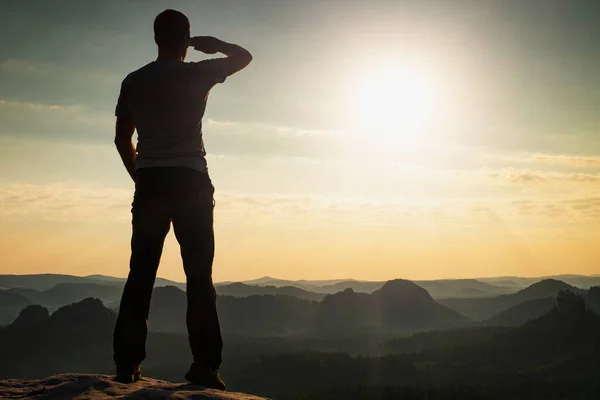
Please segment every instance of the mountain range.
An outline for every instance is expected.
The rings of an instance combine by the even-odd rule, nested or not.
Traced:
[[[560,280],[570,285],[585,289],[594,286],[600,286],[600,276],[560,275],[562,276],[534,278],[511,277],[468,279],[415,280],[413,282],[427,290],[433,298],[467,298],[490,297],[512,293],[545,279],[551,279]],[[327,294],[333,294],[350,288],[356,292],[371,293],[381,288],[387,281],[364,281],[349,279],[325,280],[285,280],[267,277],[239,282],[224,282],[216,283],[217,290],[224,294],[240,297],[257,294],[287,294],[311,300],[319,300]],[[54,274],[38,274],[36,275],[0,275],[0,289],[14,288],[29,289],[40,291],[46,291],[56,285],[65,283],[78,284],[84,283],[115,286],[123,286],[125,279],[101,275],[78,276]],[[158,277],[154,286],[174,286],[185,290],[185,283],[178,282]]]
[[[383,283],[379,288],[369,292],[362,292],[346,286],[351,283],[365,290],[375,282],[345,281],[332,281],[331,285],[324,285],[325,281],[316,281],[322,287],[344,289],[332,294],[320,293],[292,286],[256,286],[244,283],[224,283],[217,286],[224,325],[232,330],[241,329],[253,334],[263,329],[272,333],[285,334],[313,328],[326,329],[337,324],[351,324],[358,320],[365,329],[383,327],[391,329],[428,329],[433,326],[460,324],[470,319],[493,325],[518,325],[543,313],[553,307],[553,300],[560,291],[565,290],[583,294],[584,290],[555,279],[545,279],[513,293],[497,295],[490,294],[495,290],[502,292],[504,288],[475,280],[403,281],[399,280]],[[0,325],[6,325],[13,321],[24,307],[31,304],[39,304],[53,311],[62,306],[90,297],[98,298],[108,307],[116,311],[118,307],[124,279],[102,276],[76,277],[65,275],[0,275],[0,285],[17,284],[22,286],[0,289]],[[178,317],[185,309],[184,284],[158,279],[153,298],[150,324],[162,331],[179,332],[184,330],[183,319]],[[430,287],[435,293],[487,293],[479,297],[434,297],[423,287]],[[269,277],[252,283],[283,283],[284,281],[273,282]],[[397,324],[394,319],[405,321],[409,318],[413,322]],[[412,293],[408,298],[402,298],[398,293]],[[424,317],[421,321],[413,324],[417,317]]]
[[[228,339],[223,371],[232,389],[285,399],[291,393],[302,393],[309,389],[321,394],[325,385],[348,388],[358,385],[366,389],[370,386],[419,388],[423,386],[454,395],[434,398],[489,399],[512,398],[509,393],[522,393],[518,398],[549,399],[555,393],[580,393],[584,387],[586,396],[561,398],[594,398],[592,390],[597,379],[598,356],[600,348],[600,318],[587,307],[582,297],[572,292],[562,291],[555,300],[555,305],[551,310],[521,326],[508,328],[464,328],[420,333],[397,339],[405,345],[402,354],[392,353],[375,357],[351,356],[346,354],[284,351],[273,353],[266,350],[273,338],[248,343],[245,348]],[[0,379],[13,378],[31,379],[67,372],[90,373],[108,373],[112,371],[111,342],[116,313],[104,307],[99,300],[87,299],[81,302],[63,307],[52,313],[40,306],[28,306],[10,326],[0,329],[0,360],[11,360],[0,364]],[[186,335],[150,332],[148,339],[148,358],[144,364],[144,369],[150,376],[170,380],[180,379],[190,359]],[[407,299],[421,302],[428,297],[421,288],[405,280],[387,282],[372,302]],[[407,398],[406,391],[399,391],[394,398]],[[446,314],[445,309],[432,305],[436,313]],[[338,338],[343,339],[348,330],[342,327]],[[172,287],[167,295],[172,297],[179,289]],[[299,340],[296,336],[287,343],[291,345]],[[380,398],[374,394],[360,398]],[[322,398],[308,395],[300,398]],[[391,314],[403,310],[391,309]]]
[[[531,300],[556,297],[558,293],[564,290],[569,290],[575,293],[583,293],[584,290],[555,279],[544,279],[514,293],[484,298],[459,298],[437,299],[440,303],[452,309],[457,311],[471,319],[480,321],[489,319],[500,313],[520,304]]]

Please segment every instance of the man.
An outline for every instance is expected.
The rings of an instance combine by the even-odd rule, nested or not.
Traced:
[[[223,390],[225,386],[218,373],[221,362],[222,341],[216,307],[216,295],[212,280],[212,267],[214,252],[213,222],[214,188],[208,174],[202,135],[202,120],[209,92],[213,86],[247,66],[252,60],[251,53],[239,46],[227,43],[212,37],[190,37],[190,20],[183,14],[174,10],[164,10],[154,21],[155,42],[158,46],[158,56],[156,60],[129,74],[123,81],[116,109],[116,132],[115,143],[126,169],[136,184],[132,208],[132,229],[130,271],[123,293],[113,343],[117,382],[129,383],[141,378],[140,363],[144,360],[148,317],[152,291],[165,239],[172,221],[175,235],[179,243],[187,282],[187,312],[186,319],[193,362],[185,378],[192,383]],[[184,62],[189,46],[208,54],[223,53],[226,57],[196,62]],[[131,138],[137,128],[138,143],[135,147]]]

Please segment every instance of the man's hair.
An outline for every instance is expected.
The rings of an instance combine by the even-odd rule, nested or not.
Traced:
[[[155,42],[159,47],[172,48],[177,48],[181,46],[187,46],[187,41],[189,40],[190,30],[189,18],[179,11],[168,9],[159,14],[154,21],[154,28]]]

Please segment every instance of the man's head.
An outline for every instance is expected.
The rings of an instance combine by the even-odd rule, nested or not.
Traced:
[[[154,21],[154,33],[155,41],[160,50],[176,53],[179,56],[185,58],[190,38],[190,26],[189,19],[183,13],[171,9],[167,9],[159,14]]]

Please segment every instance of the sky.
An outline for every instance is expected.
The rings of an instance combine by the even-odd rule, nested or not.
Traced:
[[[429,279],[517,275],[600,274],[600,24],[600,3],[593,1],[452,0],[392,1],[243,0],[175,1],[1,0],[0,21],[0,273],[55,273],[127,276],[133,187],[114,147],[114,108],[123,77],[157,57],[152,30],[153,17],[166,8],[175,8],[189,15],[194,35],[209,35],[247,47],[255,58],[249,67],[212,90],[203,124],[210,174],[215,186],[216,252],[213,273],[215,281],[245,280],[268,275],[288,279]],[[178,247],[171,231],[165,246],[159,276],[182,281],[184,277]],[[188,61],[198,61],[208,56],[189,50]]]

